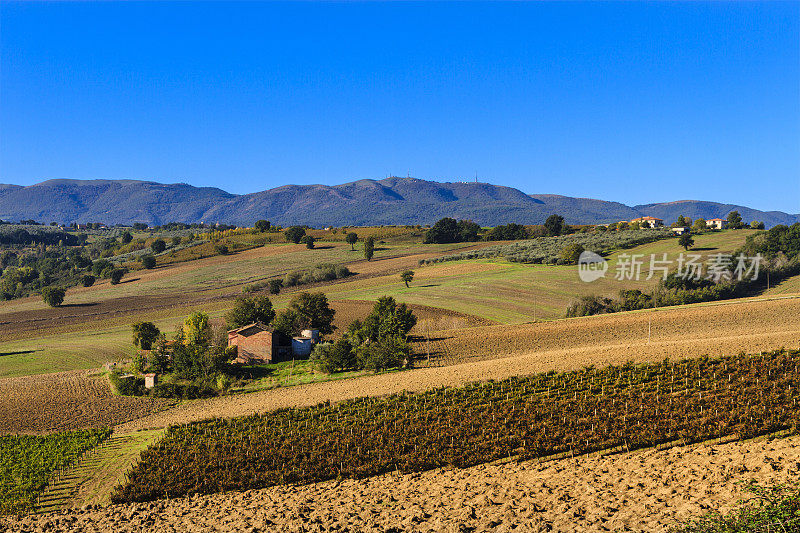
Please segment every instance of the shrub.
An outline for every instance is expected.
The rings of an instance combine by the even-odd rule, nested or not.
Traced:
[[[140,374],[144,372],[147,366],[147,361],[143,353],[139,352],[139,353],[135,354],[132,360],[131,369],[132,367],[133,372]]]
[[[102,276],[103,272],[107,271],[109,269],[113,269],[113,264],[109,261],[105,259],[100,259],[93,262],[92,267],[92,271],[95,276]],[[107,277],[106,275],[102,277]]]
[[[574,242],[564,247],[561,252],[560,257],[561,261],[565,264],[577,264],[581,254],[585,251],[584,247],[580,243]]]
[[[135,377],[135,376],[122,377],[119,372],[113,372],[109,378],[111,382],[118,394],[126,396],[140,396],[146,393],[144,378]]]
[[[359,367],[377,372],[388,369],[406,365],[410,362],[411,354],[411,349],[407,342],[399,337],[386,337],[376,342],[372,342],[364,344],[358,347],[356,351],[358,363]]]
[[[120,283],[122,278],[126,272],[122,269],[117,268],[112,270],[109,275],[112,285],[116,285]]]
[[[315,239],[312,235],[307,235],[302,238],[301,242],[305,244],[307,249],[313,249],[315,245]]]
[[[156,239],[151,243],[150,247],[152,251],[152,252],[157,254],[163,252],[166,248],[166,244],[164,240],[162,239]]]
[[[229,253],[229,249],[227,245],[223,244],[216,244],[214,248],[216,253],[219,255],[228,255]]]
[[[272,294],[279,294],[283,285],[283,281],[280,279],[273,279],[269,280],[269,292]]]
[[[51,307],[56,307],[60,306],[63,302],[65,295],[65,291],[63,288],[51,287],[44,287],[41,292],[43,300]]]
[[[141,256],[140,260],[145,269],[151,269],[155,268],[156,264],[156,258],[152,255],[145,255]]]
[[[292,226],[284,231],[284,235],[287,241],[296,244],[300,243],[301,239],[305,236],[306,233],[304,228],[300,226]]]
[[[81,280],[82,284],[84,287],[88,287],[92,286],[95,282],[96,280],[95,276],[88,274],[83,276]]]
[[[737,510],[724,515],[714,511],[703,517],[685,524],[678,528],[670,530],[674,533],[745,533],[773,531],[777,532],[800,531],[800,487],[789,485],[777,485],[769,487],[763,487],[751,482],[744,487],[746,491],[751,493],[756,497],[748,501],[740,502],[741,507]]]
[[[323,343],[317,345],[311,355],[311,359],[319,364],[322,370],[327,373],[333,373],[355,368],[358,366],[358,360],[351,344],[347,339],[340,339],[333,343]]]

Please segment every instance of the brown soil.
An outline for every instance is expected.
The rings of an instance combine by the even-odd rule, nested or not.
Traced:
[[[312,405],[326,401],[334,402],[362,396],[376,396],[407,391],[422,391],[439,386],[457,386],[469,382],[531,374],[553,370],[563,371],[594,365],[599,367],[631,361],[642,362],[692,356],[734,354],[742,351],[751,353],[783,347],[800,348],[800,299],[775,301],[748,301],[723,306],[659,311],[661,319],[680,320],[682,327],[667,335],[669,328],[659,329],[660,338],[651,333],[651,342],[647,344],[647,312],[518,326],[492,326],[448,333],[448,346],[454,338],[464,343],[460,349],[469,350],[472,343],[485,343],[483,355],[464,362],[443,366],[433,366],[393,373],[363,376],[358,378],[312,384],[192,402],[122,425],[119,429],[125,431],[184,423],[211,417],[227,417],[247,415],[279,408]],[[518,353],[511,356],[491,347],[492,342],[505,342],[510,330],[540,344],[533,346],[521,342],[517,345]],[[774,313],[782,313],[782,328],[766,328],[768,317],[748,328],[747,319],[755,320],[762,313],[775,318]],[[702,312],[703,320],[683,320],[684,312]],[[424,350],[425,341],[417,342],[417,351]]]
[[[798,481],[800,454],[800,436],[779,440],[680,447],[662,451],[650,450],[615,456],[568,459],[546,463],[530,462],[484,465],[461,470],[442,469],[416,474],[390,474],[362,480],[345,480],[152,502],[66,511],[56,514],[0,519],[0,524],[10,531],[295,531],[434,532],[491,531],[528,531],[589,532],[621,530],[654,532],[667,530],[670,525],[699,516],[711,509],[729,512],[744,495],[737,481],[754,480],[764,484]]]
[[[743,352],[752,353],[776,348],[797,346],[800,339],[800,296],[773,299],[755,298],[657,309],[640,312],[612,314],[531,324],[494,326],[444,332],[431,332],[428,350],[446,363],[505,356],[522,353],[560,353],[566,363],[583,354],[596,353],[597,361],[583,359],[585,363],[599,365],[614,359],[648,360],[713,355],[728,355]],[[420,342],[417,351],[424,352],[426,343]]]
[[[86,371],[67,372],[0,380],[0,433],[45,433],[72,429],[108,427],[143,417],[173,405],[171,401],[158,399],[123,397],[113,395],[106,377],[93,375]]]

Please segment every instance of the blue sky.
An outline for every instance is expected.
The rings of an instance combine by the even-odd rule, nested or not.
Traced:
[[[800,212],[800,2],[787,3],[380,3],[12,3],[0,2],[0,182],[30,184],[52,178],[125,178],[187,183],[246,193],[290,183],[337,183],[392,174],[447,181],[473,178],[519,188],[527,193],[553,193],[637,203],[690,199],[738,203],[758,208]]]

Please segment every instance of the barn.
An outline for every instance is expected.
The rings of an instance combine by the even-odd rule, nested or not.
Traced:
[[[237,356],[233,363],[249,364],[258,363],[273,363],[292,359],[292,339],[286,336],[269,326],[257,322],[243,327],[228,331],[228,346],[237,346]]]

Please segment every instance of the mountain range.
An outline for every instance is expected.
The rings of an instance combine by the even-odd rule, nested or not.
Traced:
[[[777,224],[790,224],[800,221],[800,215],[774,211],[765,212],[742,206],[703,201],[686,200],[631,206],[616,202],[548,194],[527,194],[514,188],[483,183],[462,182],[444,183],[411,178],[391,178],[379,180],[365,179],[333,186],[319,185],[289,185],[239,196],[216,188],[132,180],[51,180],[29,186],[0,184],[0,219],[13,221],[32,219],[45,223],[102,222],[109,224],[128,224],[140,222],[156,225],[171,222],[198,222],[249,225],[262,218],[283,226],[301,224],[314,227],[333,226],[430,224],[445,216],[473,220],[485,226],[509,223],[540,224],[552,213],[560,214],[571,224],[605,223],[650,215],[672,222],[680,215],[696,218],[724,218],[731,210],[737,210],[745,221],[760,220],[770,227]]]

